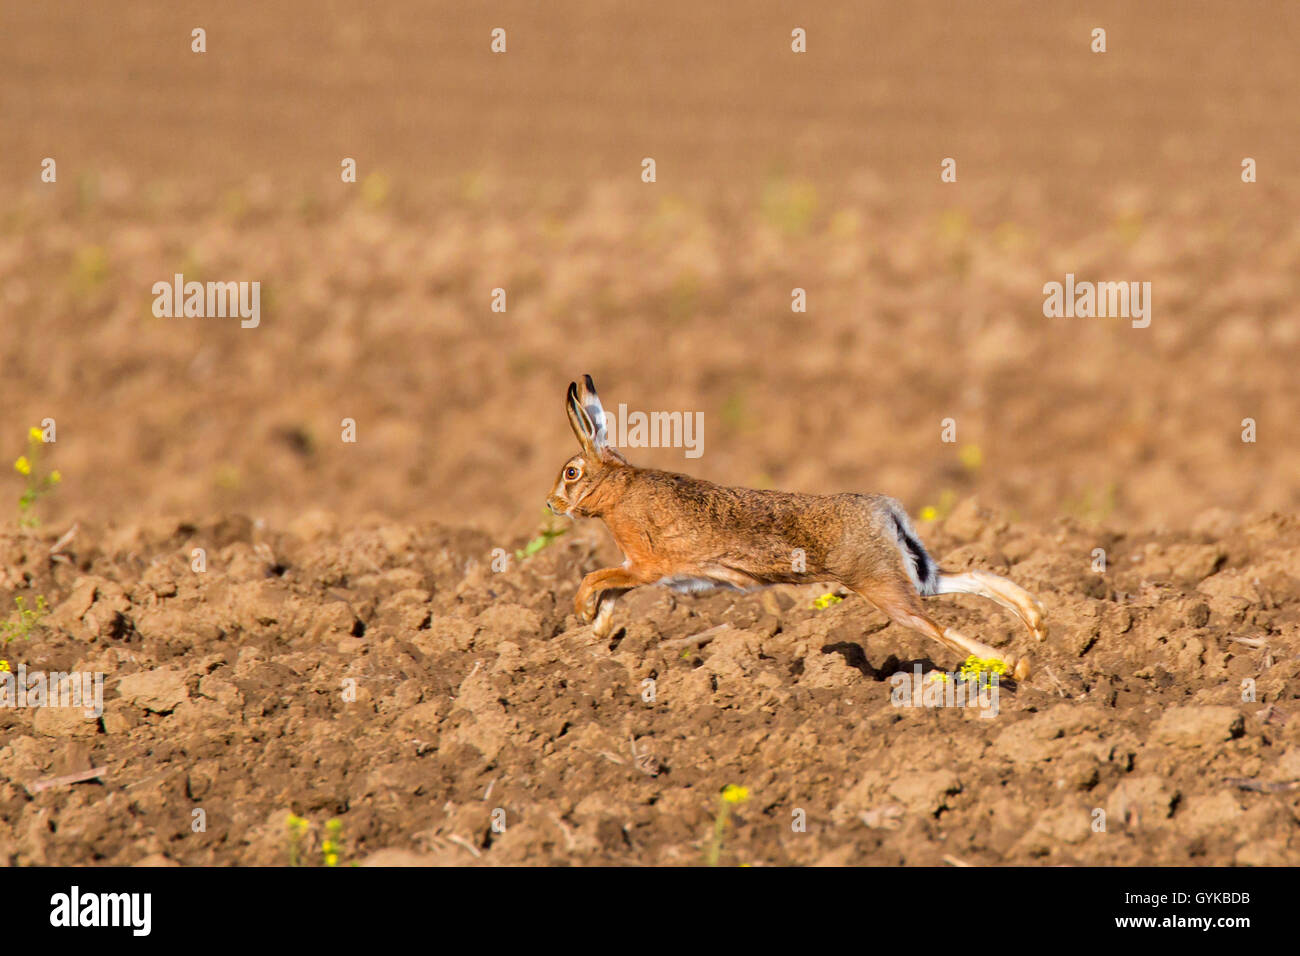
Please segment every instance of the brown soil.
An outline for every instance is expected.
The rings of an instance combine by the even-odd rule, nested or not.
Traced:
[[[345,861],[695,863],[705,860],[723,786],[748,787],[722,843],[721,863],[1300,863],[1300,663],[1300,168],[1300,126],[1279,121],[1300,94],[1295,5],[1102,4],[1091,14],[1045,12],[1040,4],[860,5],[832,14],[761,3],[732,18],[677,1],[586,16],[518,2],[471,15],[435,5],[283,2],[212,12],[178,3],[135,14],[73,4],[10,5],[0,20],[0,115],[0,452],[0,621],[43,595],[53,612],[0,656],[30,669],[106,672],[105,716],[0,707],[0,863],[286,863],[288,812],[308,818],[311,859],[331,816],[344,822]],[[544,494],[574,444],[561,408],[565,385],[590,371],[609,406],[704,413],[704,456],[631,448],[631,459],[724,482],[813,492],[880,491],[938,515],[918,528],[946,566],[991,568],[1040,594],[1053,630],[1036,649],[1000,609],[972,598],[935,599],[935,616],[984,641],[1033,651],[1031,680],[1001,687],[999,714],[892,706],[890,674],[961,663],[852,598],[815,611],[823,587],[691,598],[647,588],[623,599],[614,638],[598,641],[570,613],[581,574],[619,559],[599,525],[580,523],[533,557],[493,571],[494,548],[512,554],[536,535]],[[1115,319],[1044,319],[1042,286],[1065,277],[1152,282],[1154,319],[1146,330]],[[178,272],[191,279],[263,282],[263,321],[153,318],[151,285]],[[15,526],[22,478],[7,469],[29,427],[52,417],[59,432],[43,463],[64,475],[32,532]],[[34,780],[103,765],[100,780],[29,792]],[[787,52],[791,26],[809,29],[806,58]],[[509,28],[509,54],[485,52],[496,25]],[[209,53],[189,53],[189,30],[207,26]],[[357,157],[360,183],[338,181],[341,157]],[[1109,29],[1109,53],[1086,52],[1096,25]],[[942,157],[958,158],[958,184],[939,183]],[[58,184],[38,181],[42,157],[58,158]],[[730,624],[696,649],[668,643]],[[658,183],[639,181],[643,156],[658,159]],[[1242,157],[1258,160],[1259,182],[1240,182]],[[792,288],[807,289],[808,313],[790,312]],[[339,441],[342,419],[357,421],[357,443]]]
[[[133,863],[157,854],[181,863],[287,863],[289,810],[320,826],[331,816],[344,820],[347,857],[458,862],[694,863],[703,860],[723,785],[750,789],[723,843],[723,863],[848,863],[1281,863],[1296,860],[1300,793],[1241,790],[1300,778],[1300,524],[1294,518],[1207,515],[1194,532],[1103,535],[1064,520],[1048,531],[1012,524],[963,506],[929,535],[946,564],[1004,570],[1041,595],[1054,622],[1030,682],[1002,687],[995,718],[960,709],[894,707],[890,674],[956,666],[922,638],[885,622],[854,597],[815,611],[816,588],[783,588],[758,596],[683,597],[647,588],[624,599],[618,632],[600,641],[569,610],[578,577],[612,557],[598,535],[579,529],[501,573],[491,570],[487,536],[380,519],[342,524],[316,513],[276,531],[239,519],[81,530],[68,548],[73,563],[49,562],[50,535],[7,535],[0,544],[0,588],[60,596],[40,638],[9,648],[32,668],[106,672],[110,699],[99,722],[71,710],[0,710],[0,855],[15,863]],[[997,644],[1029,640],[1008,619],[965,597],[937,613]],[[28,795],[24,784],[94,765],[107,767],[100,781]],[[699,650],[666,644],[720,624],[731,625]],[[1106,575],[1090,572],[1086,556],[1100,540],[1109,553]],[[211,571],[191,571],[194,547],[210,554]],[[1246,679],[1256,682],[1256,703],[1241,702]],[[197,808],[206,812],[206,833],[190,829]],[[791,829],[798,810],[807,816],[806,833]],[[1097,809],[1105,812],[1105,832],[1091,829]]]

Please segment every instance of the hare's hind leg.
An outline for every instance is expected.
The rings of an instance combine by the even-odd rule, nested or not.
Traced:
[[[1025,680],[1032,670],[1028,658],[1011,656],[964,635],[954,629],[940,626],[926,614],[920,597],[910,581],[901,575],[897,578],[875,579],[858,583],[844,582],[853,590],[878,608],[895,622],[932,638],[950,649],[962,654],[986,659],[991,658],[1003,661],[1017,680]]]
[[[947,594],[962,593],[978,595],[991,600],[1015,613],[1034,637],[1042,641],[1046,636],[1045,613],[1041,604],[1032,594],[1008,579],[982,570],[972,570],[967,572],[956,574],[940,572],[934,594]]]

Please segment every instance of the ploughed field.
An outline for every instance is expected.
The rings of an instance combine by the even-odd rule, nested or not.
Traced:
[[[1294,863],[1300,860],[1300,482],[1300,126],[1282,121],[1300,88],[1295,5],[1104,4],[1085,15],[1031,4],[859,5],[817,12],[762,3],[731,13],[668,0],[651,10],[506,3],[478,13],[450,5],[287,2],[219,11],[121,11],[59,1],[4,11],[0,171],[0,615],[10,673],[102,673],[103,714],[86,720],[76,708],[0,707],[0,863],[319,863],[327,838],[341,863]],[[624,424],[661,412],[699,426],[672,447],[642,447],[630,426],[628,458],[732,485],[897,496],[942,564],[1004,573],[1043,599],[1052,630],[1037,648],[1001,609],[976,598],[931,599],[934,617],[986,642],[1032,653],[1029,681],[999,684],[995,708],[899,707],[892,677],[962,664],[850,596],[836,604],[818,587],[687,597],[647,588],[621,599],[614,636],[599,641],[571,615],[580,576],[621,559],[597,523],[543,525],[542,501],[575,443],[562,410],[565,386],[586,371]],[[156,296],[180,277],[257,297],[258,320],[166,314]],[[1050,285],[1150,283],[1138,323],[1053,306]],[[26,477],[9,468],[49,419],[33,474],[61,476],[18,526]],[[495,26],[509,30],[509,53],[489,53]],[[807,29],[808,53],[790,52],[791,27]],[[202,25],[209,51],[192,54],[189,31]],[[1096,26],[1109,32],[1105,55],[1088,49]]]
[[[662,864],[1294,863],[1300,855],[1300,596],[1300,527],[1294,518],[1207,513],[1191,531],[1098,536],[1068,520],[1040,529],[965,504],[924,533],[945,564],[1000,569],[1041,595],[1053,624],[1027,683],[1002,682],[984,709],[902,705],[892,675],[957,668],[924,638],[891,624],[852,595],[817,610],[818,587],[684,597],[653,587],[624,597],[613,637],[598,641],[571,613],[578,577],[612,557],[601,535],[574,529],[503,571],[492,570],[493,539],[481,533],[377,518],[345,523],[315,512],[278,528],[237,517],[82,528],[51,563],[54,533],[8,533],[0,541],[0,588],[46,596],[51,609],[32,636],[7,646],[11,668],[105,674],[103,716],[87,720],[80,708],[0,708],[0,857],[13,864],[255,864],[318,863],[328,820],[342,821],[340,862]],[[975,598],[932,599],[936,616],[997,645],[1030,640],[1005,613]],[[28,791],[33,783],[102,767],[95,780]],[[1095,545],[1108,551],[1104,576],[1085,560]],[[711,834],[722,806],[730,813],[719,847]],[[723,803],[726,786],[747,788],[747,801]],[[206,571],[193,571],[195,548],[204,549]],[[291,837],[288,815],[308,821]]]

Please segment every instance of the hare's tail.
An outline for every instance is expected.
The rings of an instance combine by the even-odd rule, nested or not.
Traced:
[[[1041,640],[1046,635],[1045,616],[1041,603],[1029,592],[1005,577],[981,570],[953,573],[942,570],[922,545],[901,505],[891,500],[886,508],[896,528],[897,544],[907,574],[919,594],[925,596],[948,594],[972,594],[988,599],[1015,613],[1034,636]]]
[[[938,566],[921,543],[905,511],[897,501],[890,499],[886,501],[886,509],[895,526],[897,547],[902,558],[904,568],[918,593],[925,596],[941,593],[942,576]]]

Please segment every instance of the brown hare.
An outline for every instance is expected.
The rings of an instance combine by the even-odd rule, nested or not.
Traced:
[[[590,375],[570,384],[566,398],[566,411],[582,450],[564,464],[546,503],[553,513],[575,517],[598,517],[605,522],[626,559],[621,566],[594,571],[585,577],[575,596],[575,611],[602,637],[609,634],[616,597],[639,585],[660,584],[690,592],[726,587],[745,590],[778,583],[805,583],[833,580],[856,592],[898,623],[930,637],[959,654],[1003,660],[1018,681],[1030,675],[1028,657],[1012,657],[936,623],[926,613],[920,597],[964,592],[989,598],[1015,613],[1037,640],[1045,638],[1044,611],[1033,595],[1007,579],[980,569],[954,574],[940,569],[918,539],[902,506],[893,498],[871,494],[818,495],[724,487],[685,475],[632,466],[608,441],[605,414]]]

